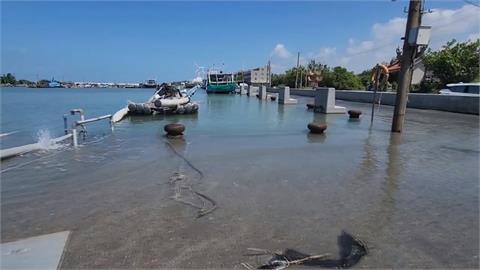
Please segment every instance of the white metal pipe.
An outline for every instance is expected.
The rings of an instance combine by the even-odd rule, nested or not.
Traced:
[[[32,143],[34,144],[30,144],[11,148],[0,150],[0,159],[4,159],[12,157],[30,152],[44,149],[45,146],[38,143]],[[63,141],[73,136],[71,135],[73,134],[69,134],[53,139],[50,142],[53,144]]]
[[[78,137],[77,130],[78,129],[74,128],[73,127],[72,132],[73,145],[76,149],[78,146]]]
[[[113,116],[110,114],[108,115],[106,115],[94,118],[78,121],[74,122],[77,124],[75,125],[81,125],[97,121],[107,119],[109,119]]]

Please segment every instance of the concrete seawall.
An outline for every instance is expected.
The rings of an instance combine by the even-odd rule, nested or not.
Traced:
[[[456,96],[432,94],[416,93],[409,93],[407,107],[411,108],[437,110],[460,113],[473,114],[479,115],[480,97],[464,96]],[[366,103],[372,103],[373,92],[368,91],[348,90],[336,90],[336,99]],[[386,92],[379,92],[376,98],[381,98],[381,105],[389,105],[393,106],[395,102],[396,93]],[[298,89],[290,88],[290,95],[295,95],[313,97],[315,96],[315,91],[308,89]],[[272,92],[278,92],[278,89],[272,88],[268,88],[267,91]]]

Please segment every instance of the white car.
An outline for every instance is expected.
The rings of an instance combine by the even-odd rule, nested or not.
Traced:
[[[480,87],[480,83],[454,83],[452,84],[447,84],[445,89],[440,90],[440,94],[445,95],[467,96],[480,96],[479,93]]]

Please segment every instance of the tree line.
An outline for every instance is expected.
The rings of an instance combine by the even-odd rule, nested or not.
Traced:
[[[35,82],[23,79],[17,80],[15,76],[13,74],[9,73],[1,75],[0,80],[2,85],[13,85],[11,86],[20,85],[34,86],[41,85],[48,85],[49,80],[40,80],[37,82]]]
[[[455,40],[448,41],[443,47],[436,51],[428,49],[423,58],[426,73],[430,76],[425,76],[421,83],[412,87],[412,91],[419,92],[435,92],[444,87],[449,83],[480,81],[479,67],[480,51],[480,39],[472,41],[458,42]],[[340,66],[332,67],[311,61],[308,65],[290,68],[281,74],[272,74],[272,86],[304,87],[308,86],[305,74],[315,70],[319,75],[318,87],[332,87],[343,90],[366,89],[370,86],[371,70],[366,70],[357,74]],[[386,89],[396,90],[397,86],[397,72],[390,75]]]

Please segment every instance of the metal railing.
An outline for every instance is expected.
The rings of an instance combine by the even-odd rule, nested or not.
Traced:
[[[83,134],[84,139],[87,133],[86,124],[108,119],[110,124],[111,129],[113,132],[114,128],[112,121],[112,115],[110,114],[92,118],[88,119],[85,119],[84,109],[73,109],[69,111],[71,115],[80,114],[80,120],[73,122],[72,127],[70,131],[68,129],[68,119],[65,113],[63,117],[64,121],[64,128],[65,134],[72,134],[72,141],[74,148],[78,147],[78,138],[79,134]]]

